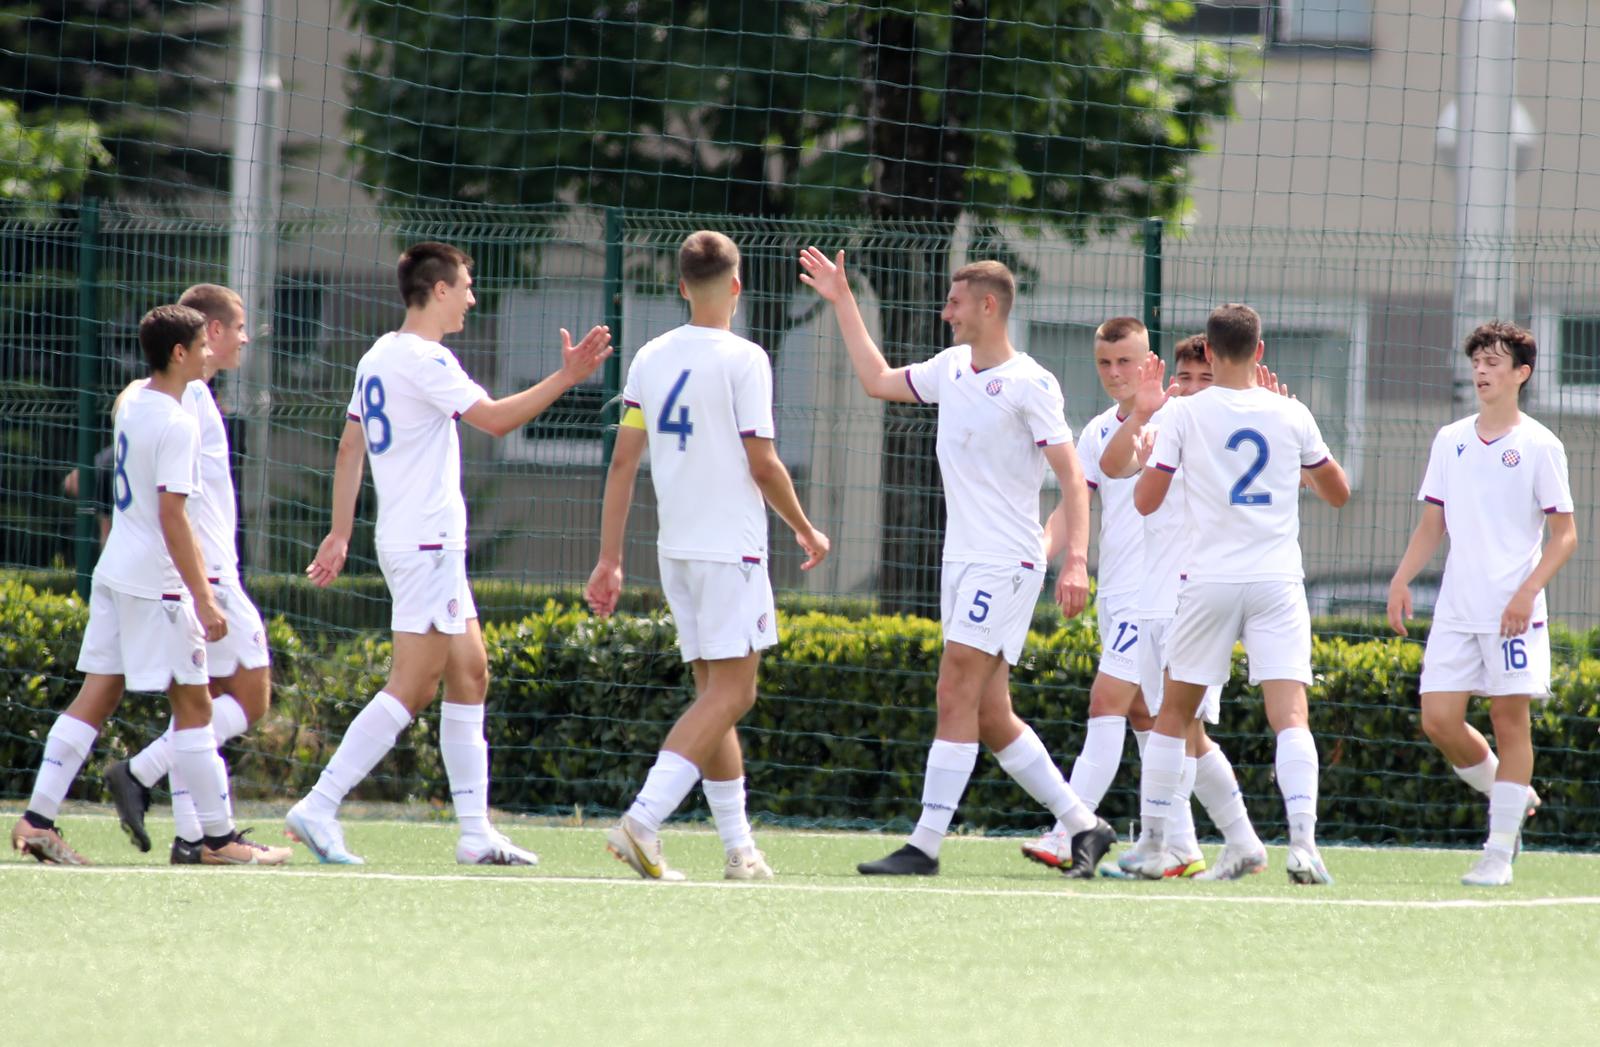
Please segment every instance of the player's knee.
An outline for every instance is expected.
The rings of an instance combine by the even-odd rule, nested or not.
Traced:
[[[1091,686],[1089,712],[1090,717],[1111,716],[1127,716],[1131,713],[1132,696],[1129,692],[1129,686],[1123,682],[1102,674],[1097,676]]]
[[[1460,731],[1463,721],[1450,709],[1424,703],[1421,710],[1421,725],[1428,738],[1436,744],[1451,738]]]

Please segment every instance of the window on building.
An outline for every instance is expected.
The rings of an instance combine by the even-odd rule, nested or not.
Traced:
[[[1578,316],[1562,316],[1559,324],[1558,343],[1558,367],[1559,381],[1562,386],[1600,386],[1600,316]]]
[[[1276,43],[1369,48],[1372,42],[1373,0],[1277,0],[1273,14],[1274,26],[1273,38]]]
[[[1211,0],[1192,4],[1192,12],[1185,18],[1170,23],[1170,28],[1177,32],[1198,36],[1213,37],[1226,40],[1238,38],[1261,37],[1266,23],[1265,4],[1260,0]]]

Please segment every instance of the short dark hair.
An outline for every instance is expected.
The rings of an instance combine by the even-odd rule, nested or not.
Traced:
[[[952,282],[966,282],[996,296],[998,310],[1001,316],[1008,316],[1015,299],[1016,285],[1014,276],[1009,268],[999,261],[985,260],[967,264],[958,269],[952,276]]]
[[[179,298],[179,304],[196,310],[203,314],[207,322],[215,321],[230,322],[236,314],[243,315],[243,303],[241,297],[231,289],[217,284],[204,283],[190,286]]]
[[[678,254],[678,267],[680,279],[688,286],[700,286],[713,280],[737,274],[741,261],[739,249],[727,235],[711,230],[698,230],[685,237]]]
[[[475,261],[465,252],[444,242],[426,241],[411,246],[402,253],[397,264],[397,276],[400,293],[407,307],[426,305],[435,285],[441,281],[455,287],[463,271],[471,271]]]
[[[1531,370],[1535,365],[1537,350],[1535,339],[1529,331],[1509,322],[1499,321],[1489,321],[1478,326],[1468,335],[1464,343],[1464,354],[1470,359],[1480,351],[1503,347],[1506,353],[1512,358],[1514,366],[1528,366]]]
[[[1220,357],[1234,362],[1250,360],[1261,340],[1261,318],[1253,308],[1241,303],[1228,303],[1214,309],[1207,319],[1205,336],[1207,344],[1214,357]]]
[[[1207,362],[1206,351],[1206,336],[1202,334],[1194,334],[1180,340],[1174,348],[1174,366],[1187,362],[1194,362],[1203,363]]]
[[[139,324],[139,342],[149,364],[154,372],[165,372],[171,362],[173,350],[177,345],[192,346],[205,328],[206,317],[197,310],[184,305],[170,304],[155,307],[144,315]]]
[[[1096,329],[1095,340],[1110,343],[1119,342],[1129,337],[1146,333],[1147,327],[1140,319],[1130,316],[1118,316],[1107,320]]]

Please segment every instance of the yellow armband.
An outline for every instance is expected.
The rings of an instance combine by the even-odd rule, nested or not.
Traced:
[[[647,428],[642,411],[639,407],[634,406],[626,409],[619,423],[620,427],[643,430]]]

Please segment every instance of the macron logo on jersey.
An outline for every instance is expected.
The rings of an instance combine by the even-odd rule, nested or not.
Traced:
[[[435,356],[430,358],[435,362],[441,366],[447,367],[448,364],[445,358],[441,356]]]
[[[1458,457],[1460,457],[1464,451],[1465,443],[1458,443],[1456,446],[1456,452]]]

